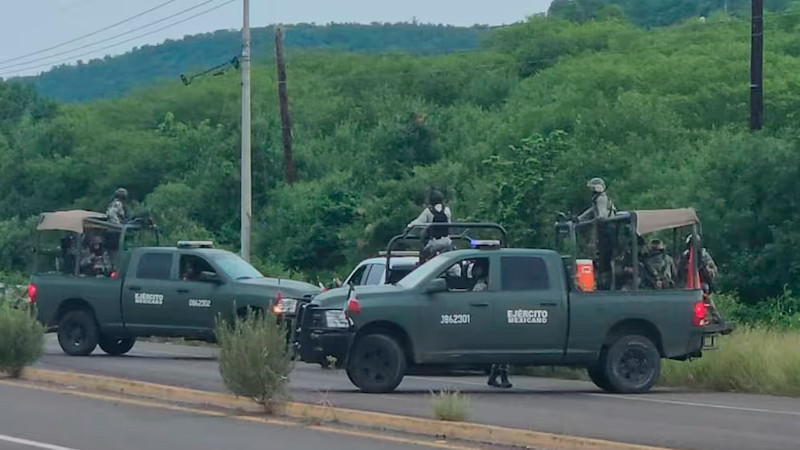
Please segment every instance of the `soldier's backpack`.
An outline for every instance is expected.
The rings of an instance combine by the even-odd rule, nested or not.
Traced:
[[[443,205],[441,211],[437,211],[435,207],[428,207],[433,216],[432,223],[445,223],[449,222],[448,218],[446,214]],[[448,236],[449,234],[449,227],[444,227],[438,226],[436,227],[431,227],[430,230],[430,234],[429,234],[432,239],[436,239]]]

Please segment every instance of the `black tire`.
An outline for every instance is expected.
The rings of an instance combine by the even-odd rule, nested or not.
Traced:
[[[99,347],[106,353],[113,356],[117,356],[125,354],[131,350],[136,341],[136,337],[120,338],[102,335],[99,340]]]
[[[607,391],[619,393],[645,393],[650,391],[660,375],[661,369],[661,356],[657,348],[649,338],[639,335],[627,335],[619,338],[601,355],[600,362],[603,377],[608,384]]]
[[[74,356],[86,356],[92,353],[98,345],[99,335],[98,327],[92,313],[85,310],[74,310],[66,313],[61,319],[58,325],[58,340],[62,349],[67,355]]]
[[[368,393],[384,393],[394,391],[402,380],[405,374],[407,362],[403,349],[394,338],[383,334],[371,334],[365,336],[357,341],[348,359],[347,368],[347,375],[351,382],[363,392]]]
[[[594,384],[601,389],[608,392],[615,392],[605,375],[605,373],[600,366],[592,366],[587,368],[587,372],[589,377]]]

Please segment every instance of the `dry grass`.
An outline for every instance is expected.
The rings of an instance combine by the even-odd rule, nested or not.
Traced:
[[[434,418],[438,420],[447,421],[460,422],[468,420],[470,416],[470,399],[457,391],[444,390],[437,393],[432,393],[432,405]]]
[[[788,396],[800,396],[800,332],[783,332],[773,331],[763,328],[738,329],[730,335],[718,339],[718,349],[705,352],[702,358],[688,362],[665,361],[659,385],[697,387],[718,391],[742,392]]]

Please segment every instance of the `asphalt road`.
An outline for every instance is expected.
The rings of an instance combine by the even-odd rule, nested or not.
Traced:
[[[800,445],[800,399],[740,394],[705,393],[671,389],[659,389],[647,395],[615,395],[602,393],[589,382],[518,377],[511,379],[516,387],[505,392],[486,386],[486,377],[406,377],[396,393],[373,395],[358,393],[343,372],[321,370],[318,366],[298,363],[290,383],[293,399],[302,402],[331,404],[340,407],[426,417],[431,417],[430,390],[455,389],[472,396],[472,420],[480,423],[681,449],[726,450],[797,449]],[[51,335],[44,356],[37,367],[106,375],[212,391],[224,391],[213,349],[141,342],[125,357],[110,357],[98,350],[94,355],[82,358],[70,357],[63,354]]]
[[[133,450],[148,449],[181,450],[214,450],[226,448],[241,450],[298,450],[321,449],[372,450],[378,448],[393,450],[426,449],[431,447],[311,430],[301,426],[272,425],[143,406],[111,402],[0,384],[0,450]]]

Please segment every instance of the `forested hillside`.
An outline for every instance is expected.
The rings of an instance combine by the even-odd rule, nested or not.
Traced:
[[[230,60],[241,53],[241,32],[233,30],[220,30],[216,32],[187,36],[179,40],[168,40],[159,45],[146,45],[119,56],[81,62],[76,65],[61,65],[36,77],[28,78],[44,96],[64,101],[82,101],[100,98],[117,97],[127,93],[133,88],[164,80],[179,81],[179,74],[205,70]],[[294,49],[314,49],[324,51],[336,50],[374,53],[399,51],[414,54],[442,54],[477,48],[482,37],[487,35],[490,29],[482,26],[460,27],[404,23],[378,24],[369,25],[349,24],[333,24],[322,26],[301,24],[284,27],[285,43],[290,58]],[[275,29],[271,27],[252,28],[252,53],[254,61],[267,61],[273,59]]]
[[[644,27],[656,27],[672,25],[689,18],[712,15],[718,12],[723,12],[741,17],[749,17],[752,1],[748,0],[553,0],[547,14],[552,16],[582,22],[595,18],[614,17],[626,17],[634,23]],[[768,11],[784,11],[793,0],[763,0],[764,8]]]
[[[516,244],[547,246],[555,210],[579,212],[589,203],[584,184],[589,177],[604,176],[613,200],[623,209],[694,206],[700,213],[706,243],[723,271],[723,287],[753,299],[800,287],[800,183],[800,78],[800,23],[796,14],[768,14],[765,65],[765,129],[758,133],[748,132],[750,22],[716,16],[703,23],[697,20],[651,31],[614,18],[583,23],[540,17],[492,32],[484,50],[443,56],[384,56],[346,53],[294,54],[289,71],[299,183],[289,186],[282,182],[282,151],[274,66],[257,64],[254,71],[253,138],[254,255],[258,264],[271,274],[292,272],[312,280],[345,271],[361,258],[380,249],[419,212],[430,185],[445,187],[455,218],[494,221],[507,225]],[[235,71],[184,87],[164,85],[115,100],[57,106],[16,85],[0,84],[0,269],[24,272],[35,215],[45,210],[76,207],[103,210],[115,188],[121,185],[171,233],[168,240],[209,238],[235,249],[239,239],[239,77]]]

